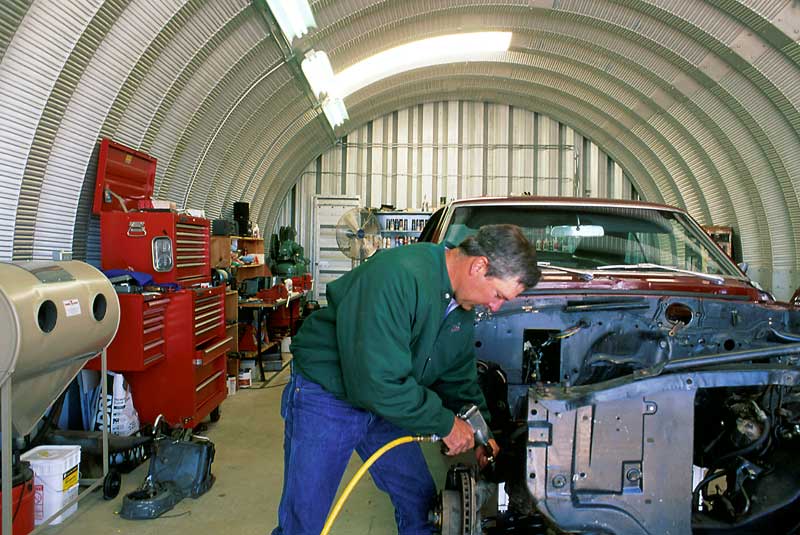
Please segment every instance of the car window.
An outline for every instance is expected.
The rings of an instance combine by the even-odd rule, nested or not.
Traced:
[[[517,205],[467,205],[455,207],[449,219],[443,240],[454,247],[485,224],[514,224],[519,226],[536,247],[540,261],[577,269],[596,269],[619,265],[651,264],[718,275],[741,276],[731,260],[718,250],[697,225],[683,214],[669,210],[616,206],[591,207],[583,206]]]

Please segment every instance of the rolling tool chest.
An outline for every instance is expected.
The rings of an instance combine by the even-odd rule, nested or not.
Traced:
[[[170,424],[191,428],[217,408],[227,395],[225,354],[232,348],[233,338],[226,335],[224,305],[226,287],[202,287],[211,281],[209,220],[178,213],[170,209],[154,209],[153,194],[157,159],[104,138],[100,146],[93,211],[101,217],[101,261],[103,269],[126,269],[150,274],[156,284],[173,284],[173,288],[139,294],[120,294],[121,318],[119,330],[108,351],[108,370],[123,372],[132,389],[135,406],[143,423],[153,423],[160,413]]]
[[[193,428],[218,407],[227,395],[226,372],[226,353],[232,349],[233,338],[225,335],[225,315],[224,308],[225,286],[210,288],[188,289],[171,293],[166,313],[167,336],[165,342],[167,359],[142,373],[132,373],[126,375],[132,388],[135,406],[142,421],[151,423],[161,413],[171,425],[180,425],[186,428]]]

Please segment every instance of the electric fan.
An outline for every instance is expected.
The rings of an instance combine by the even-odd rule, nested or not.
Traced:
[[[381,237],[380,232],[380,226],[376,217],[372,210],[365,208],[353,208],[343,214],[337,223],[335,231],[337,244],[341,252],[353,261],[353,267],[362,261],[368,258],[378,249]]]

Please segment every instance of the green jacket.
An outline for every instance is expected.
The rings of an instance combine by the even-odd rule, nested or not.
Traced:
[[[467,403],[477,403],[487,421],[489,416],[484,398],[478,386],[473,336],[474,313],[457,306],[445,319],[445,312],[453,294],[445,263],[444,245],[421,243],[380,252],[354,270],[327,285],[328,306],[310,315],[293,339],[294,370],[304,377],[321,385],[325,390],[357,407],[371,411],[414,434],[449,435],[453,425],[454,413]]]

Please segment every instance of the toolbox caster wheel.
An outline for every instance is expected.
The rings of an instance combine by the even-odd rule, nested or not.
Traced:
[[[217,422],[220,420],[221,416],[221,411],[219,406],[218,406],[210,412],[210,421],[213,422]]]
[[[121,486],[121,477],[120,473],[113,469],[104,477],[103,488],[103,498],[106,500],[114,499],[119,493]]]

